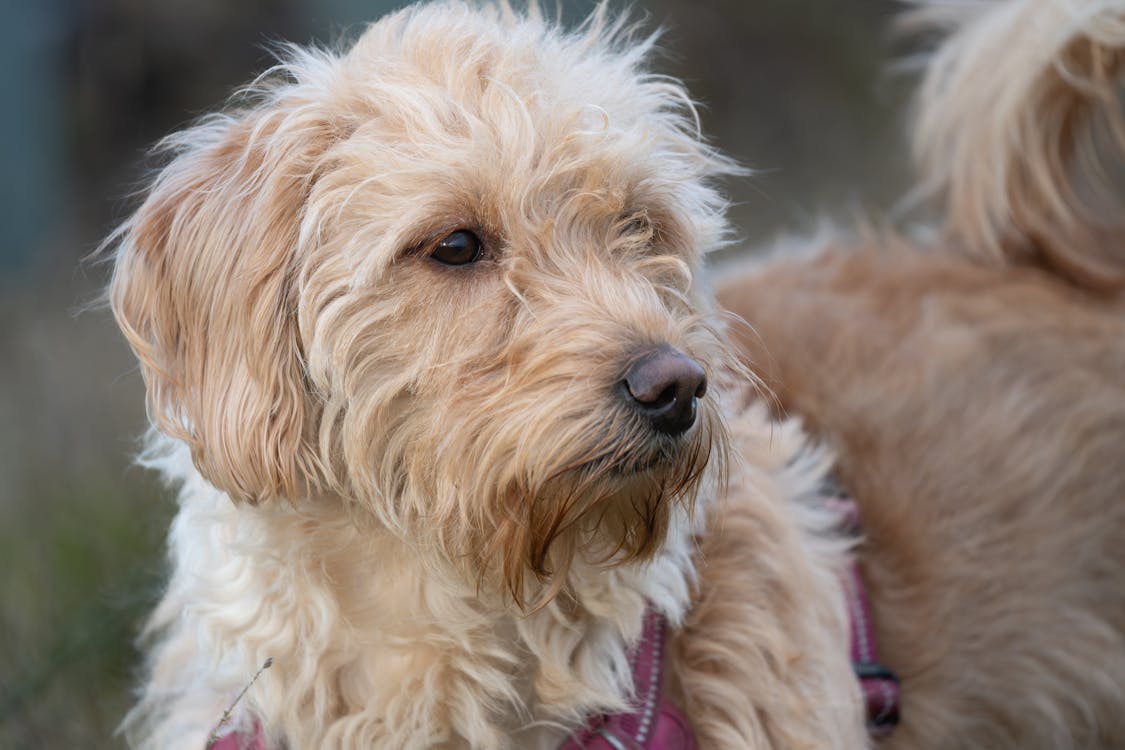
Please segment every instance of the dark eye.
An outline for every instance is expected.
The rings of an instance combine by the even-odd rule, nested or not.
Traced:
[[[654,234],[653,226],[647,216],[641,215],[637,215],[632,217],[625,223],[624,234],[640,238],[646,240],[651,240]]]
[[[473,232],[466,230],[459,230],[450,234],[436,244],[429,257],[445,265],[456,266],[466,265],[475,262],[482,257],[482,244],[480,240]]]

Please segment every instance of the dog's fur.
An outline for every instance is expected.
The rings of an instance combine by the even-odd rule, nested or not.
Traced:
[[[142,364],[155,429],[147,459],[182,489],[171,536],[172,580],[147,629],[151,672],[126,730],[139,748],[203,747],[227,706],[267,657],[274,662],[236,707],[230,728],[261,724],[273,748],[551,748],[593,713],[623,708],[630,698],[628,659],[647,601],[673,622],[669,688],[687,710],[703,748],[861,748],[868,744],[848,655],[841,575],[848,549],[816,497],[831,463],[795,422],[771,416],[732,351],[700,270],[703,255],[728,237],[722,202],[711,181],[735,168],[703,142],[684,89],[644,68],[653,42],[599,10],[579,31],[563,32],[538,13],[438,2],[381,19],[344,53],[293,49],[230,108],[167,140],[167,160],[135,213],[114,236],[113,311]],[[789,407],[840,450],[839,473],[863,503],[870,539],[863,549],[889,662],[905,676],[907,722],[893,741],[905,747],[1075,745],[1120,741],[1125,626],[1122,471],[1115,459],[1125,434],[1118,307],[1038,270],[988,269],[970,260],[919,255],[908,250],[844,254],[728,282],[721,298],[759,328],[738,341]],[[950,194],[950,242],[965,251],[1032,257],[1078,281],[1113,289],[1119,268],[1111,234],[1074,210],[1082,188],[1069,180],[1081,140],[1079,83],[1117,73],[1119,35],[1078,45],[1100,16],[1069,26],[1058,55],[1085,67],[1054,75],[1051,58],[1014,67],[1018,98],[1005,115],[1035,125],[1005,152],[1010,173],[986,190],[974,154],[950,165],[939,156],[973,136],[946,84],[989,47],[955,37],[930,89],[922,130],[937,166],[927,174]],[[702,363],[712,383],[693,428],[680,439],[657,435],[620,400],[617,385],[636,356],[668,343]],[[427,256],[442,237],[467,227],[484,239],[485,257],[468,267],[443,267]],[[1032,160],[1030,173],[1013,165],[1056,135],[1070,140]],[[1032,107],[1055,113],[1053,134],[1037,124]],[[1045,205],[1064,221],[1030,225]],[[1011,7],[1028,12],[1046,0],[1018,0]]]
[[[861,503],[867,539],[860,551],[884,658],[903,678],[903,725],[882,745],[891,748],[1125,748],[1125,303],[1125,221],[1119,184],[1125,145],[1121,90],[1125,69],[1125,2],[1022,1],[936,5],[909,19],[911,25],[954,31],[933,57],[921,88],[914,134],[923,186],[941,205],[943,221],[929,241],[909,241],[885,231],[825,234],[785,259],[726,276],[718,293],[722,302],[752,323],[756,332],[738,337],[750,361],[776,393],[781,412],[803,416],[807,428],[836,449],[840,478]]]
[[[733,168],[700,140],[689,98],[677,84],[642,68],[652,43],[600,12],[577,33],[563,33],[537,15],[445,3],[407,10],[376,23],[345,54],[292,50],[286,63],[244,95],[241,106],[169,139],[171,158],[120,233],[111,303],[145,373],[156,437],[150,459],[183,488],[171,539],[173,579],[151,623],[152,675],[129,727],[140,747],[201,747],[232,697],[268,656],[274,663],[238,709],[241,724],[259,719],[275,745],[294,747],[549,747],[595,712],[622,708],[629,699],[628,647],[638,636],[646,600],[681,625],[696,581],[696,538],[728,477],[724,460],[732,449],[739,457],[724,530],[763,560],[757,566],[717,535],[702,551],[717,569],[729,564],[730,601],[699,608],[693,618],[737,616],[698,647],[686,638],[678,671],[704,739],[840,746],[861,742],[862,728],[846,657],[844,610],[834,575],[843,545],[813,533],[825,521],[788,500],[814,491],[825,466],[790,424],[771,429],[763,410],[722,414],[723,372],[736,370],[697,275],[702,254],[724,240],[723,202],[709,180]],[[617,386],[631,359],[665,342],[699,360],[714,381],[693,429],[680,440],[658,435],[619,398]],[[444,268],[426,256],[436,241],[461,226],[475,230],[487,243],[486,258],[470,267]],[[756,677],[753,691],[733,691],[720,667]]]

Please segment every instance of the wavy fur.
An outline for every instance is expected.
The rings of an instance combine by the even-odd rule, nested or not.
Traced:
[[[140,748],[200,748],[231,699],[268,656],[274,663],[237,707],[234,728],[262,724],[273,746],[300,748],[549,748],[591,715],[622,708],[631,699],[627,660],[648,601],[680,627],[694,595],[711,590],[698,573],[697,537],[718,524],[729,462],[746,466],[731,502],[742,516],[769,518],[770,547],[790,574],[769,584],[787,591],[784,606],[754,606],[723,640],[753,668],[763,659],[804,666],[764,674],[734,669],[717,682],[690,641],[723,637],[718,624],[684,629],[683,685],[699,684],[700,738],[706,747],[787,746],[787,736],[820,736],[823,748],[863,746],[856,688],[847,668],[840,591],[827,584],[843,553],[804,556],[796,549],[821,533],[787,510],[787,486],[774,471],[800,449],[797,436],[774,448],[763,412],[733,412],[740,372],[698,273],[703,254],[726,241],[725,207],[712,179],[736,169],[702,140],[691,101],[678,82],[647,72],[653,42],[601,8],[577,31],[560,30],[537,11],[444,2],[410,8],[372,24],[352,46],[338,52],[295,49],[220,113],[164,141],[165,161],[136,211],[108,242],[117,253],[110,295],[116,318],[141,363],[155,435],[149,460],[179,489],[180,510],[170,536],[172,580],[145,633],[151,669],[140,701],[125,723],[131,741]],[[672,345],[699,361],[713,381],[693,429],[680,439],[657,434],[620,398],[619,383],[634,358],[658,345]],[[484,240],[484,256],[470,267],[446,268],[427,257],[440,238],[465,227]],[[749,697],[770,718],[750,722],[736,714]]]
[[[918,114],[913,136],[925,192],[941,199],[950,235],[968,255],[993,263],[1003,260],[1042,265],[1083,286],[1108,292],[1125,288],[1125,225],[1120,208],[1124,194],[1119,167],[1125,156],[1125,115],[1120,94],[1125,81],[1125,4],[1119,0],[922,1],[904,20],[908,30],[937,30],[946,35],[930,60],[918,99]]]
[[[838,476],[861,506],[866,537],[857,550],[871,598],[880,655],[902,679],[902,723],[879,746],[888,750],[1101,750],[1125,745],[1125,466],[1120,459],[1125,439],[1125,300],[1122,296],[1122,194],[1105,176],[1122,175],[1122,75],[1125,56],[1125,3],[1096,0],[920,1],[907,25],[944,32],[924,78],[914,138],[921,158],[920,185],[943,199],[939,230],[909,240],[884,231],[828,231],[747,271],[728,274],[718,288],[719,301],[755,326],[735,331],[746,361],[757,369],[777,397],[778,413],[797,416],[836,451]]]

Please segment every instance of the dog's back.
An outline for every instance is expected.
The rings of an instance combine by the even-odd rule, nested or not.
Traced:
[[[724,281],[719,298],[753,325],[737,334],[749,361],[774,389],[780,410],[801,415],[811,430],[838,450],[838,475],[861,503],[867,540],[860,553],[873,598],[881,651],[903,680],[903,723],[884,747],[1059,748],[1125,747],[1125,421],[1125,250],[1120,197],[1111,183],[1122,166],[1122,107],[1119,96],[1125,65],[1125,3],[1022,1],[924,6],[910,21],[954,31],[933,56],[922,90],[915,139],[924,190],[944,208],[933,243],[916,243],[876,230],[856,240],[828,239],[800,258],[781,259]]]

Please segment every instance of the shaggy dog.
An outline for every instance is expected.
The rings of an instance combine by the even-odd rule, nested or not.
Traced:
[[[234,698],[268,657],[273,659],[223,730],[260,726],[270,748],[552,748],[591,716],[622,709],[633,697],[629,661],[647,606],[684,626],[703,559],[722,590],[693,610],[694,620],[722,619],[723,626],[675,644],[675,686],[704,746],[861,746],[865,735],[847,652],[847,627],[838,575],[844,545],[815,533],[826,519],[793,499],[815,495],[826,464],[791,423],[772,427],[764,408],[733,411],[738,369],[699,276],[701,255],[725,241],[723,201],[711,181],[734,167],[701,141],[689,97],[678,84],[643,67],[653,43],[600,11],[574,33],[558,29],[536,13],[442,3],[411,8],[375,23],[345,53],[297,49],[222,113],[166,140],[167,162],[119,233],[111,299],[119,323],[141,362],[156,430],[148,460],[180,487],[180,510],[170,534],[172,580],[150,623],[151,674],[127,730],[138,747],[201,749]]]
[[[624,710],[636,699],[630,663],[650,611],[670,623],[665,693],[685,708],[701,748],[864,748],[868,743],[850,658],[843,574],[849,550],[822,495],[832,461],[793,420],[773,415],[733,345],[700,270],[703,256],[729,236],[714,178],[738,171],[701,140],[691,102],[680,85],[645,68],[653,42],[601,10],[575,32],[559,29],[536,12],[445,2],[411,8],[376,22],[345,52],[293,49],[229,108],[166,140],[166,161],[134,213],[107,242],[117,249],[110,303],[144,373],[154,431],[146,460],[180,488],[180,509],[170,534],[172,580],[146,631],[150,673],[125,729],[138,748],[198,748],[229,732],[270,748],[555,748],[592,717]],[[1121,327],[1113,305],[1039,270],[1004,270],[909,251],[852,253],[728,283],[722,298],[760,328],[737,339],[789,408],[840,451],[838,474],[861,502],[869,540],[862,549],[889,661],[905,678],[906,721],[892,742],[910,747],[1111,746],[1122,741],[1125,609],[1123,570]],[[1029,48],[1013,64],[1013,94],[945,90],[961,68],[946,63],[927,125],[941,183],[955,187],[950,234],[969,255],[983,237],[1018,255],[1022,229],[1045,266],[1093,270],[1092,280],[1114,281],[1115,247],[1045,184],[1067,186],[1083,132],[1074,116],[1111,85],[1096,76],[1116,71],[1120,36],[1084,41],[1118,10],[1102,10],[1085,24],[1051,23],[1078,67],[1063,75]],[[962,154],[976,127],[1008,146],[1006,168],[1032,153],[1031,167],[981,188],[979,151]],[[976,117],[974,92],[1032,130]],[[968,59],[993,54],[988,39],[965,45]]]

